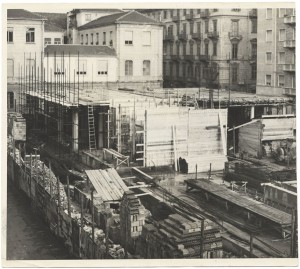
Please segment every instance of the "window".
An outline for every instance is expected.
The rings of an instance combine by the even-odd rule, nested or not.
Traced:
[[[257,43],[252,43],[251,46],[251,52],[252,58],[256,58],[257,56]]]
[[[185,16],[187,14],[186,9],[183,9],[183,16]]]
[[[213,56],[217,56],[217,42],[213,42]]]
[[[88,34],[86,34],[86,45],[88,45]]]
[[[163,14],[164,19],[168,18],[167,17],[167,11],[164,11]]]
[[[92,32],[91,35],[91,45],[93,45],[94,37]]]
[[[213,9],[212,12],[218,12],[218,9]]]
[[[103,45],[106,45],[106,32],[103,32]]]
[[[83,33],[81,36],[81,45],[83,45]]]
[[[284,87],[285,85],[285,79],[284,75],[278,75],[278,87]]]
[[[110,31],[110,46],[113,46],[113,31]]]
[[[233,64],[232,67],[232,83],[237,83],[238,79],[238,66],[237,64]]]
[[[97,69],[98,75],[107,75],[108,73],[108,62],[104,60],[98,60],[97,63]]]
[[[213,21],[213,31],[216,32],[217,30],[217,20],[213,20],[212,23]]]
[[[179,62],[177,62],[176,65],[176,76],[179,77],[180,75],[180,70],[179,72],[180,68]]]
[[[272,42],[272,30],[266,30],[266,42]]]
[[[192,77],[192,69],[190,65],[187,67],[187,77],[190,77],[188,78]]]
[[[279,17],[281,18],[285,16],[286,14],[286,9],[284,8],[280,8],[279,11]]]
[[[125,63],[125,75],[128,76],[132,76],[133,74],[133,61],[129,60],[126,60]]]
[[[190,43],[190,55],[193,55],[194,54],[193,50],[194,48],[194,44],[192,43]]]
[[[190,34],[192,35],[194,32],[194,28],[193,30],[194,26],[194,22],[190,22]]]
[[[35,41],[35,28],[27,28],[26,33],[26,43],[34,43]]]
[[[201,22],[197,22],[197,33],[199,33],[200,35],[201,31]]]
[[[186,55],[186,43],[183,43],[182,45],[183,51],[183,55]]]
[[[151,32],[149,31],[143,31],[143,39],[142,37],[143,46],[150,46],[151,44]]]
[[[238,57],[238,43],[233,43],[232,46],[232,59],[237,59]]]
[[[131,31],[125,31],[125,44],[128,45],[132,45],[133,43],[133,32]]]
[[[279,32],[279,41],[285,41],[286,39],[286,30],[284,29],[280,29]]]
[[[266,52],[266,64],[271,64],[272,62],[272,52]]]
[[[8,28],[7,31],[7,41],[8,43],[12,43],[13,41],[13,28]]]
[[[170,43],[170,55],[173,55],[173,43]]]
[[[184,62],[182,65],[183,75],[183,77],[186,77],[186,65]]]
[[[150,61],[148,60],[144,60],[143,63],[143,75],[146,76],[150,76]]]
[[[13,59],[7,59],[7,77],[10,78],[14,77],[14,63]]]
[[[184,23],[182,24],[183,28],[183,33],[186,34],[186,23]]]
[[[52,44],[51,43],[51,38],[44,38],[44,45]]]
[[[168,34],[169,36],[173,36],[173,25],[172,25],[168,27]]]
[[[12,92],[8,92],[7,95],[7,108],[10,109],[14,109],[14,93]]]
[[[61,44],[61,38],[54,38],[54,44]]]
[[[209,53],[209,43],[205,43],[205,55],[207,55],[208,57]]]
[[[99,43],[99,33],[96,33],[96,45],[100,44]]]
[[[173,64],[171,61],[169,65],[170,67],[170,75],[172,78],[173,74]]]
[[[252,21],[251,19],[251,33],[257,33],[257,19],[253,19]]]
[[[91,21],[91,14],[85,14],[85,20],[87,21]]]
[[[240,12],[241,9],[232,9],[233,12]]]
[[[201,13],[201,9],[197,9],[197,14],[200,14]]]
[[[197,55],[201,55],[201,47],[200,43],[197,43]]]
[[[270,75],[266,75],[266,76],[265,80],[266,78],[266,84],[267,86],[271,86],[271,82],[272,76]]]
[[[272,19],[272,9],[271,8],[267,8],[266,13],[266,19]]]
[[[209,27],[209,21],[207,20],[205,20],[205,33],[208,33]]]
[[[252,80],[256,79],[257,75],[257,68],[256,64],[252,64],[251,67],[251,79],[254,79]]]
[[[238,35],[239,31],[239,22],[236,20],[232,20],[231,24],[231,28],[232,32],[234,35]]]
[[[179,56],[180,54],[180,43],[177,43],[176,46],[177,55]]]
[[[278,57],[278,64],[285,64],[285,52],[279,52]]]

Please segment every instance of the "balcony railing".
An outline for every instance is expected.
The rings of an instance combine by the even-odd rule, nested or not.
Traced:
[[[242,39],[242,35],[237,32],[233,31],[235,32],[228,32],[229,39],[231,40],[235,39],[233,40],[241,40]]]
[[[289,15],[285,17],[284,18],[284,23],[287,24],[295,24],[296,22],[296,16],[294,15]]]
[[[207,33],[208,38],[215,39],[219,38],[219,32],[217,31],[212,31]]]
[[[195,60],[202,61],[206,61],[210,60],[210,56],[208,55],[204,55],[206,54],[202,55],[197,55],[195,56]]]
[[[201,11],[200,14],[200,18],[206,18],[210,16],[210,11],[208,10],[204,10],[206,11]]]
[[[182,33],[178,34],[178,39],[181,40],[187,40],[188,38],[187,34],[185,33]]]
[[[192,33],[192,38],[195,40],[202,40],[203,38],[203,37],[202,33]]]
[[[295,40],[288,40],[284,41],[283,47],[286,48],[295,48]]]
[[[184,55],[184,60],[189,61],[194,61],[195,59],[195,55]]]
[[[291,72],[295,72],[295,64],[284,64],[283,69],[285,71]]]
[[[185,17],[186,20],[192,20],[193,18],[193,13],[189,13],[191,14],[186,14]]]
[[[167,41],[174,41],[174,35],[172,34],[168,34],[164,36],[164,40]]]
[[[180,20],[179,16],[173,16],[172,19],[172,21],[176,22]]]
[[[253,18],[257,17],[257,9],[253,9],[249,11],[249,17]]]

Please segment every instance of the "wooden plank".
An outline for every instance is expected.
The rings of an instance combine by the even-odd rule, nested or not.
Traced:
[[[102,185],[110,195],[113,198],[110,200],[117,200],[119,199],[118,195],[114,192],[111,181],[106,171],[104,170],[97,170],[100,172],[101,176],[101,183]]]
[[[99,185],[99,179],[101,176],[96,171],[98,170],[85,170],[86,173],[88,178],[91,182],[99,195],[101,195],[101,196],[105,201],[110,200],[110,196],[106,191],[100,183]]]
[[[111,169],[110,172],[110,173],[115,175],[113,176],[116,178],[118,178],[118,182],[124,191],[124,192],[129,190],[127,186],[126,186],[124,182],[115,169]]]

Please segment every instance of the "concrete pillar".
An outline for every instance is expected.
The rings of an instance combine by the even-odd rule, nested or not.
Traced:
[[[104,124],[103,124],[105,120],[104,114],[103,113],[99,113],[98,118],[98,148],[103,148],[104,146]]]
[[[79,127],[78,112],[77,110],[73,110],[72,113],[72,150],[75,152],[79,151],[78,150],[78,131]]]
[[[282,114],[285,115],[287,114],[287,109],[286,105],[283,105],[282,110]]]
[[[255,116],[255,106],[251,106],[250,119],[253,119]]]

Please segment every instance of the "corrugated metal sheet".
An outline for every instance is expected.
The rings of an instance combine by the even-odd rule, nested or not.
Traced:
[[[102,197],[103,201],[116,201],[121,200],[122,196],[123,196],[124,192],[129,190],[115,169],[111,168],[110,169],[102,170],[87,170],[85,171],[89,179],[93,185],[98,195]]]

